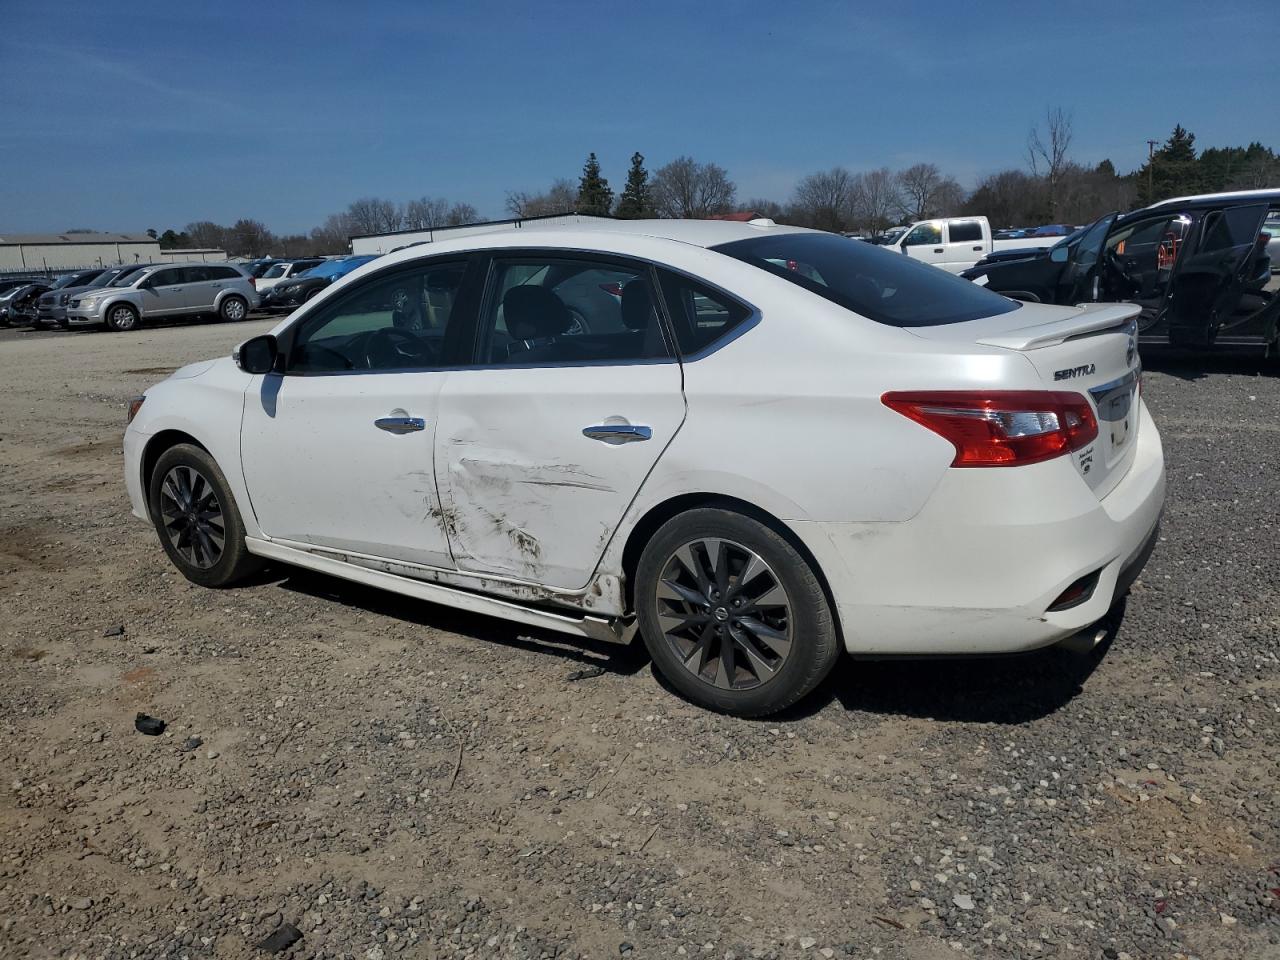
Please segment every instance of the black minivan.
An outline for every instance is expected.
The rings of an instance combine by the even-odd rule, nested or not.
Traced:
[[[1280,274],[1273,274],[1272,262],[1280,253],[1280,189],[1198,196],[1168,200],[1126,215],[1109,214],[1053,247],[983,260],[960,275],[1014,299],[1067,305],[1091,302],[1133,302],[1143,308],[1138,318],[1140,342],[1203,350],[1213,346],[1256,346],[1273,353],[1280,345],[1277,329],[1280,316]]]

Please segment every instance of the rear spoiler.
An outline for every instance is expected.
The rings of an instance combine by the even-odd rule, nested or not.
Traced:
[[[1079,305],[1077,314],[1055,321],[1007,331],[978,339],[978,343],[1014,350],[1025,351],[1056,345],[1074,338],[1130,325],[1141,309],[1138,305],[1130,303]]]

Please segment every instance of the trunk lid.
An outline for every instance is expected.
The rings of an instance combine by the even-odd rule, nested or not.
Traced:
[[[1121,303],[1068,307],[1026,304],[1016,311],[988,318],[933,327],[906,328],[910,333],[930,341],[991,346],[1024,354],[1039,375],[1045,390],[1078,392],[1088,398],[1098,420],[1098,435],[1094,442],[1070,455],[1082,477],[1099,498],[1105,497],[1123,478],[1133,461],[1138,431],[1138,403],[1141,365],[1137,350],[1136,325],[1139,306]]]

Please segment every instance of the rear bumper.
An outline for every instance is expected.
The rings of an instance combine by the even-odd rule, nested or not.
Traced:
[[[794,525],[827,574],[848,650],[856,654],[895,656],[1012,653],[1052,645],[1099,621],[1140,573],[1155,544],[1165,488],[1162,446],[1158,432],[1143,404],[1134,461],[1124,479],[1101,501],[1089,490],[1068,458],[1007,470],[949,470],[921,513],[903,523],[798,523]],[[1097,581],[1087,599],[1062,611],[1048,609],[1070,584],[1094,573]]]

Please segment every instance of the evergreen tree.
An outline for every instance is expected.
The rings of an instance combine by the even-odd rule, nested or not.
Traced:
[[[606,179],[601,176],[599,163],[594,152],[591,152],[584,166],[577,197],[577,212],[586,215],[606,217],[610,215],[613,203],[613,194]]]
[[[1174,129],[1169,139],[1138,172],[1139,198],[1144,205],[1177,196],[1197,193],[1200,189],[1200,177],[1195,148],[1195,136],[1179,124]]]
[[[655,213],[649,187],[647,171],[644,166],[644,156],[637,152],[632,156],[626,184],[619,201],[616,214],[620,219],[641,219],[654,217]]]

